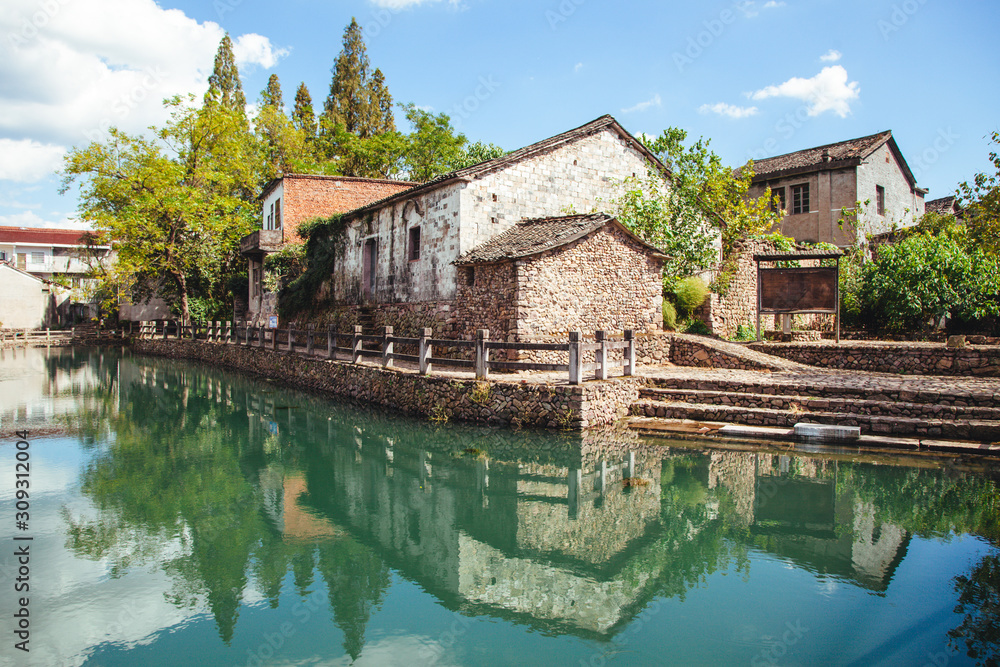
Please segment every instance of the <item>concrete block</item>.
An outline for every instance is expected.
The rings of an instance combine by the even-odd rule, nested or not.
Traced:
[[[806,423],[798,423],[793,426],[795,436],[799,438],[806,438],[812,440],[837,441],[856,440],[861,437],[860,427],[856,426],[844,426]]]

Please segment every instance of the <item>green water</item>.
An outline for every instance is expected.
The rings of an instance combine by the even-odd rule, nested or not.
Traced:
[[[211,369],[103,350],[5,350],[0,358],[0,664],[65,665],[726,665],[931,665],[994,664],[1000,651],[1000,498],[995,465],[969,459],[867,459],[841,452],[792,455],[776,451],[710,451],[688,443],[642,440],[624,431],[579,435],[439,425],[336,403]],[[15,526],[17,429],[29,429],[30,517],[25,531]],[[15,649],[18,596],[28,595],[30,653]],[[29,593],[14,593],[18,570],[14,548],[30,543]]]

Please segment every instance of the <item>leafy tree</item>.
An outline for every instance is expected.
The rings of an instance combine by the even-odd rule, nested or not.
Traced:
[[[386,86],[384,76],[380,69],[376,69],[372,76],[369,88],[370,106],[370,113],[372,117],[372,134],[377,135],[396,131],[393,113],[393,99]]]
[[[923,331],[946,315],[971,322],[1000,314],[1000,306],[994,297],[1000,290],[1000,271],[995,260],[978,250],[968,251],[949,237],[924,233],[908,237],[898,244],[879,247],[876,259],[863,266],[859,296],[862,318],[872,329],[892,331]]]
[[[230,37],[227,32],[220,43],[214,62],[213,72],[208,79],[209,87],[204,97],[204,103],[205,107],[218,104],[229,110],[236,111],[245,118],[246,99],[241,84]]]
[[[346,131],[364,138],[377,132],[377,128],[384,126],[385,119],[380,117],[376,120],[381,109],[373,113],[372,105],[371,84],[369,78],[369,61],[359,25],[353,17],[351,22],[344,33],[342,50],[335,62],[333,69],[330,90],[324,106],[324,116],[328,121],[327,128],[331,129],[337,125],[342,125]]]
[[[996,174],[977,173],[971,184],[965,181],[959,185],[958,192],[959,202],[963,210],[963,218],[968,227],[972,240],[982,248],[994,255],[1000,254],[1000,155],[996,148],[989,153],[989,159],[996,170]],[[993,132],[991,138],[992,144],[1000,144],[1000,132]]]
[[[406,110],[406,118],[414,129],[408,137],[408,145],[405,158],[411,180],[426,181],[438,175],[455,170],[462,164],[465,154],[464,149],[467,139],[462,133],[456,134],[448,115],[443,113],[435,115],[410,103],[402,107]]]
[[[261,106],[271,106],[283,112],[283,104],[282,93],[278,76],[275,74],[271,74],[266,88],[261,95]]]
[[[471,166],[503,156],[507,153],[502,148],[491,143],[485,143],[477,141],[466,145],[463,156],[454,169],[459,169]]]
[[[292,116],[293,125],[299,130],[303,132],[307,140],[311,140],[315,139],[317,131],[317,126],[316,119],[313,108],[311,96],[304,82],[302,82],[296,92],[294,108]]]
[[[96,234],[116,249],[117,261],[110,279],[118,287],[160,285],[163,297],[174,304],[184,320],[190,319],[192,297],[210,298],[219,304],[225,295],[226,278],[241,263],[238,256],[238,240],[256,226],[256,208],[253,201],[262,178],[258,144],[245,128],[244,110],[211,104],[199,110],[193,106],[194,99],[174,97],[166,103],[171,112],[170,120],[156,132],[155,139],[133,136],[112,128],[109,140],[70,150],[64,159],[62,192],[78,179],[80,184],[80,217],[94,221]]]

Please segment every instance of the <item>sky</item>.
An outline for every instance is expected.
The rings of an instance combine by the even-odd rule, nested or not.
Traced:
[[[287,0],[280,4],[255,0],[4,0],[0,6],[0,225],[81,228],[74,189],[60,196],[58,171],[67,150],[105,139],[110,126],[138,134],[166,119],[161,100],[175,94],[203,95],[221,37],[230,33],[248,100],[254,103],[272,73],[279,75],[287,106],[302,81],[321,110],[345,28],[354,16],[363,29],[371,66],[381,68],[394,101],[445,113],[466,137],[514,150],[611,113],[632,134],[658,135],[671,126],[711,140],[711,147],[729,165],[890,130],[920,185],[929,189],[927,200],[952,194],[958,184],[989,168],[990,134],[1000,129],[1000,3],[996,0],[749,0],[713,2],[570,0]]]

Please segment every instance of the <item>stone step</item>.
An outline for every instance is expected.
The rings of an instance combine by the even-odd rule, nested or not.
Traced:
[[[829,411],[793,411],[768,408],[759,408],[641,399],[632,404],[630,411],[631,415],[665,419],[687,419],[701,421],[716,421],[761,426],[790,427],[797,423],[813,423],[860,427],[863,434],[918,436],[928,436],[985,442],[1000,442],[1000,421],[972,419],[950,420],[843,413]]]
[[[759,381],[689,378],[662,378],[650,377],[647,381],[649,389],[699,390],[744,394],[758,394],[770,396],[792,396],[836,399],[931,404],[946,406],[967,407],[971,406],[990,407],[1000,405],[1000,395],[989,392],[977,392],[965,393],[959,390],[948,392],[912,389],[888,386],[880,390],[875,390],[869,387],[856,387],[842,384],[834,385],[816,384],[793,380],[769,379]]]
[[[807,412],[829,412],[954,421],[959,420],[1000,420],[1000,408],[991,406],[963,405],[964,401],[956,401],[960,404],[945,405],[935,403],[831,397],[756,393],[691,389],[671,389],[656,387],[640,388],[639,397],[659,401],[680,402]]]

